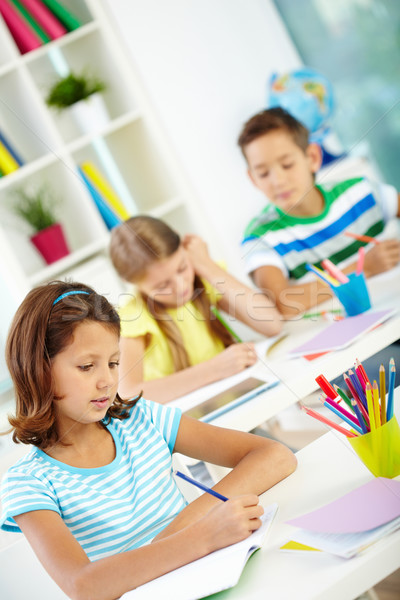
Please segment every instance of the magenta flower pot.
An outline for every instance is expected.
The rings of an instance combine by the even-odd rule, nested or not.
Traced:
[[[44,259],[47,264],[51,264],[64,257],[70,253],[61,224],[56,223],[37,233],[31,237],[31,240]]]

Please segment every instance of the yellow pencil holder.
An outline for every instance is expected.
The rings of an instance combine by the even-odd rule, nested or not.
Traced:
[[[393,478],[400,474],[400,428],[395,416],[393,416],[390,421],[370,432],[353,438],[348,438],[351,445],[361,460],[374,476],[381,477]]]

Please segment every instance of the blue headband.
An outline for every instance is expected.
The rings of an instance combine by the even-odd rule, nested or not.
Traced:
[[[89,295],[89,292],[81,290],[73,290],[64,293],[57,297],[53,303],[53,306],[61,300],[66,297],[71,295],[82,294]]]

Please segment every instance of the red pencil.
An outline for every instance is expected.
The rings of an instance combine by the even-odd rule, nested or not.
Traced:
[[[371,384],[370,383],[370,382],[367,375],[365,370],[361,362],[357,359],[356,358],[355,365],[355,370],[359,380],[363,388],[363,389],[365,393],[365,388],[367,383]]]
[[[347,436],[348,437],[356,437],[358,436],[354,433],[345,429],[339,425],[328,419],[322,415],[311,409],[301,404],[301,409],[305,411],[309,415],[326,424]]]
[[[327,396],[330,398],[335,398],[339,395],[336,391],[328,381],[325,377],[325,376],[321,374],[316,378],[315,379],[319,386],[325,394]]]

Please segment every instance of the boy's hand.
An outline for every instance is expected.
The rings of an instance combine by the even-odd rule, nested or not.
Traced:
[[[188,255],[194,269],[197,274],[202,275],[202,271],[210,264],[214,264],[209,254],[208,250],[207,245],[202,238],[196,235],[192,234],[187,234],[183,239],[182,243]]]
[[[396,266],[400,261],[400,241],[395,239],[389,239],[381,242],[370,249],[365,255],[364,270],[366,277],[369,277],[389,270]]]

